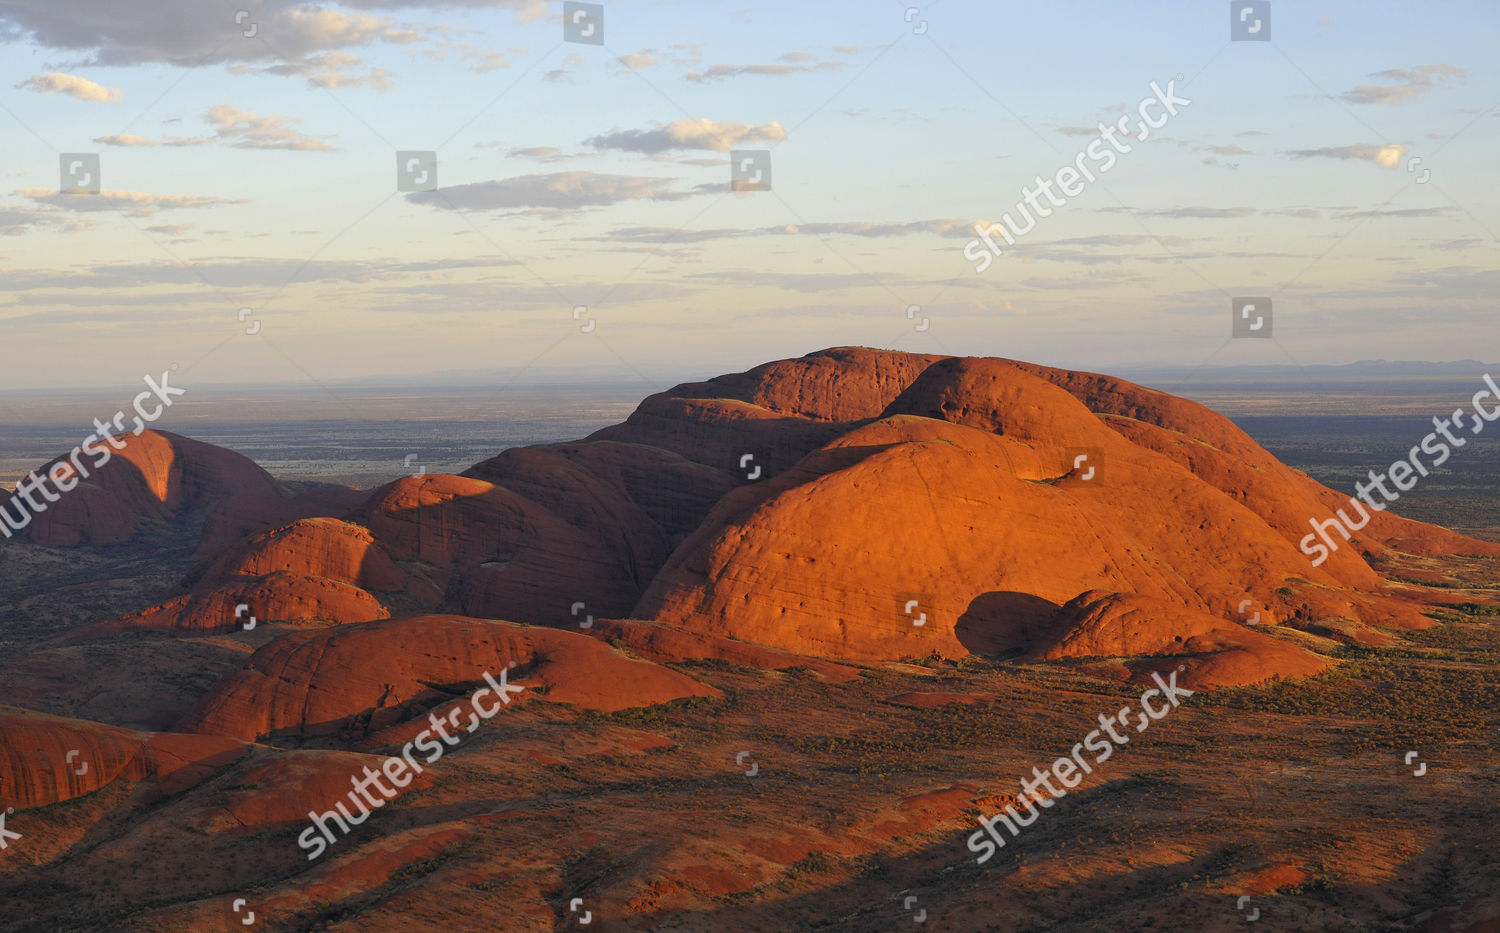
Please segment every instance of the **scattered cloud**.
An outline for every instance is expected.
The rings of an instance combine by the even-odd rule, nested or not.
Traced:
[[[692,72],[685,75],[686,80],[698,83],[703,83],[745,75],[781,77],[804,73],[840,70],[848,65],[844,61],[816,61],[814,56],[799,51],[781,55],[775,64],[714,65],[701,72]]]
[[[759,126],[699,119],[695,120],[680,120],[649,130],[617,130],[585,140],[585,144],[598,148],[653,154],[674,150],[691,150],[727,151],[749,142],[772,142],[785,139],[787,134],[779,122],[775,121]]]
[[[969,220],[946,218],[911,222],[836,222],[783,225],[755,228],[723,228],[703,230],[682,230],[666,227],[632,227],[616,229],[607,234],[582,238],[588,241],[650,243],[684,243],[761,236],[794,235],[844,235],[868,238],[884,238],[926,234],[957,238],[972,237]]]
[[[1261,260],[1268,258],[1299,258],[1298,254],[1238,250],[1202,249],[1194,252],[1181,249],[1204,243],[1204,237],[1130,235],[1103,235],[1065,239],[1049,243],[1022,244],[1011,249],[1023,262],[1045,261],[1086,266],[1150,263],[1161,264],[1230,258]],[[1110,252],[1125,247],[1136,248],[1123,252]]]
[[[389,70],[372,68],[362,74],[358,71],[364,64],[359,56],[344,52],[327,52],[293,61],[257,69],[242,65],[232,65],[229,70],[233,73],[252,72],[288,77],[302,77],[312,86],[332,89],[358,87],[367,87],[382,92],[393,86]]]
[[[80,100],[93,102],[112,103],[120,101],[123,96],[119,89],[106,87],[84,78],[68,74],[52,72],[33,76],[14,86],[19,89],[26,89],[49,94],[62,93]]]
[[[53,232],[72,232],[93,226],[92,222],[71,218],[62,212],[54,210],[40,210],[28,207],[0,205],[0,236],[17,236],[43,229]],[[6,270],[6,276],[10,275],[12,270]]]
[[[164,145],[185,145],[194,144],[193,141],[179,138],[171,138],[166,141],[152,139],[133,134],[124,133],[93,138],[93,142],[104,145],[119,147],[154,147]],[[207,143],[207,140],[201,140],[197,144]]]
[[[877,289],[900,284],[911,284],[910,276],[886,271],[877,280],[863,273],[805,273],[758,269],[754,270],[719,270],[688,275],[684,278],[695,280],[706,280],[716,287],[732,284],[752,288],[768,287],[804,293],[832,292],[853,289]]]
[[[1478,237],[1462,237],[1428,244],[1425,248],[1442,251],[1462,251],[1486,246],[1486,241]]]
[[[474,183],[406,195],[410,201],[443,209],[470,211],[529,209],[568,210],[601,206],[632,200],[679,200],[707,190],[720,190],[726,186],[702,186],[692,191],[673,190],[674,179],[574,171],[548,174],[533,174],[506,179]]]
[[[393,86],[389,70],[375,68],[363,74],[344,74],[332,72],[319,72],[308,77],[309,83],[315,86],[330,89],[366,87],[378,91],[385,91]]]
[[[297,128],[301,120],[286,116],[262,116],[240,109],[231,103],[214,106],[205,116],[205,121],[216,128],[216,135],[207,137],[168,137],[156,140],[131,134],[118,134],[93,138],[95,143],[119,147],[185,147],[218,144],[236,148],[334,152],[339,150],[323,141],[301,133]]]
[[[1103,213],[1126,213],[1140,216],[1179,219],[1233,219],[1248,216],[1256,213],[1256,209],[1248,207],[1216,208],[1201,206],[1161,209],[1137,209],[1121,207],[1100,208]]]
[[[544,80],[555,83],[569,81],[573,73],[569,68],[576,68],[584,64],[581,55],[574,53],[566,56],[563,60],[563,64],[569,67],[549,70],[542,75]]]
[[[911,222],[846,222],[797,224],[767,229],[781,233],[793,235],[799,234],[814,235],[838,234],[870,238],[884,238],[926,233],[942,236],[965,238],[972,238],[971,221],[965,219],[946,218]]]
[[[522,148],[512,148],[506,153],[509,158],[529,159],[545,163],[553,163],[566,160],[591,157],[589,153],[566,153],[555,147],[526,147]]]
[[[1385,168],[1395,168],[1400,164],[1401,158],[1407,151],[1406,147],[1395,144],[1381,146],[1370,144],[1357,144],[1348,146],[1298,150],[1289,150],[1286,154],[1296,158],[1312,158],[1319,157],[1368,161]]]
[[[695,43],[681,43],[672,45],[668,51],[668,59],[672,64],[683,67],[692,67],[701,63],[702,59],[701,47]],[[645,50],[650,52],[655,50]]]
[[[646,48],[636,53],[619,56],[617,60],[626,67],[633,69],[642,69],[656,66],[664,60],[679,67],[693,67],[701,62],[701,50],[697,44],[685,43],[672,45],[665,49]]]
[[[251,259],[212,257],[185,263],[164,260],[130,263],[94,263],[65,269],[47,268],[9,270],[0,285],[0,291],[16,292],[43,289],[136,289],[162,285],[200,285],[206,281],[219,288],[264,288],[267,283],[339,282],[357,284],[369,281],[393,281],[415,276],[426,277],[470,269],[487,270],[516,264],[499,256],[475,256],[470,258],[415,261],[391,258],[363,260],[308,260],[293,258],[271,258]]]
[[[198,67],[233,62],[297,62],[319,53],[375,43],[408,44],[423,41],[425,37],[385,16],[356,11],[348,12],[307,4],[263,4],[255,13],[254,22],[260,33],[275,36],[275,43],[225,40],[238,34],[232,6],[221,16],[207,15],[198,0],[72,0],[61,4],[53,0],[9,0],[0,6],[0,32],[46,48],[87,54],[89,64],[117,66],[163,63],[183,67]],[[370,9],[392,9],[410,4],[345,0],[345,6]],[[500,4],[453,1],[448,6],[491,6]]]
[[[457,42],[444,39],[434,41],[434,45],[423,53],[434,60],[444,61],[451,55],[455,55],[469,67],[473,72],[483,74],[512,67],[510,59],[497,50],[482,48],[468,42]],[[514,54],[523,54],[526,50],[522,48],[508,50]]]
[[[1444,64],[1418,65],[1411,69],[1392,69],[1374,73],[1371,77],[1382,78],[1395,83],[1379,85],[1367,84],[1359,85],[1340,96],[1343,100],[1356,104],[1396,103],[1416,98],[1436,88],[1450,86],[1456,78],[1460,83],[1467,75],[1466,69]]]
[[[1458,210],[1450,205],[1440,207],[1393,209],[1354,210],[1341,212],[1337,215],[1340,220],[1357,219],[1370,219],[1383,217],[1422,218],[1440,216]]]
[[[246,201],[206,196],[166,195],[106,190],[97,194],[65,193],[49,189],[22,189],[17,193],[39,204],[74,212],[118,211],[133,217],[147,217],[163,210],[200,208],[247,203]]]
[[[545,0],[337,0],[339,8],[303,0],[270,0],[246,5],[252,17],[243,24],[235,21],[236,8],[206,10],[198,0],[8,0],[0,4],[0,34],[9,42],[28,42],[43,49],[73,53],[77,63],[98,66],[132,66],[161,63],[189,69],[227,64],[231,70],[300,77],[317,87],[387,89],[392,77],[382,68],[364,68],[354,49],[375,46],[431,46],[429,53],[438,58],[456,53],[478,73],[510,66],[502,53],[443,38],[447,25],[414,26],[393,16],[416,9],[507,9],[523,24],[550,15]],[[273,41],[240,39],[240,31],[248,25]]]

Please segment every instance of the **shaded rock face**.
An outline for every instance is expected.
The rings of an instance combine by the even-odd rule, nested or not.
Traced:
[[[220,584],[232,578],[293,570],[394,594],[425,608],[541,624],[575,626],[589,618],[627,615],[670,555],[734,484],[730,475],[662,449],[638,444],[599,441],[509,450],[459,476],[435,474],[404,478],[375,491],[344,523],[323,519],[298,522],[260,535],[211,562],[197,585]]]
[[[839,348],[675,388],[646,399],[630,418],[583,441],[508,450],[458,476],[407,477],[375,491],[342,519],[302,518],[228,546],[201,568],[191,596],[110,624],[107,630],[224,631],[224,611],[239,603],[280,602],[257,610],[265,619],[366,622],[394,615],[439,611],[580,630],[624,616],[656,622],[657,629],[620,629],[665,660],[679,649],[693,657],[743,655],[746,642],[789,654],[855,662],[982,653],[1053,659],[1091,657],[1185,658],[1185,680],[1205,686],[1322,671],[1325,661],[1245,623],[1261,612],[1268,622],[1331,616],[1366,625],[1423,626],[1425,604],[1384,580],[1363,558],[1385,552],[1498,554],[1500,547],[1383,513],[1318,568],[1299,547],[1308,522],[1348,499],[1278,462],[1229,421],[1194,403],[1112,378],[999,359],[946,357]],[[226,508],[219,524],[243,529],[235,509]]]
[[[107,786],[117,780],[136,781],[155,779],[166,793],[193,784],[241,757],[245,750],[241,743],[220,737],[138,732],[111,726],[14,709],[0,708],[0,807],[26,809],[77,798]]]
[[[438,476],[405,479],[380,491],[356,515],[413,577],[412,595],[438,603],[445,601],[466,613],[544,623],[566,623],[572,603],[582,601],[594,611],[624,612],[630,606],[619,596],[635,589],[633,565],[641,556],[630,549],[642,543],[625,527],[613,541],[600,541],[544,506],[508,488],[470,477]],[[654,557],[658,566],[665,554]]]
[[[203,569],[194,581],[201,587],[242,581],[243,577],[260,577],[279,572],[299,573],[375,590],[395,591],[404,588],[405,578],[369,530],[357,524],[326,518],[299,520],[282,528],[260,534],[221,555]]]
[[[259,533],[284,526],[299,520],[323,517],[341,518],[363,503],[369,493],[340,486],[319,485],[295,490],[290,498],[249,494],[237,494],[221,502],[208,517],[202,529],[198,552],[200,557],[209,558]]]
[[[292,494],[252,461],[236,453],[173,434],[148,430],[138,436],[119,436],[122,449],[112,451],[110,459],[94,470],[95,459],[84,453],[78,463],[92,475],[78,484],[36,515],[21,535],[37,544],[54,547],[118,544],[148,529],[195,520],[232,496],[249,496],[275,500],[287,499]],[[47,476],[56,464],[69,464],[65,455],[36,471],[39,476]],[[21,500],[15,496],[8,505],[13,516]]]
[[[283,636],[251,656],[239,672],[228,677],[181,726],[182,730],[253,740],[272,734],[337,735],[352,741],[410,719],[445,700],[460,698],[485,685],[484,671],[496,677],[507,670],[509,682],[545,696],[549,702],[569,703],[584,709],[612,711],[694,696],[717,696],[719,692],[661,666],[632,659],[586,635],[501,622],[451,617],[423,616]],[[490,695],[486,706],[499,707],[498,699]]]
[[[1031,656],[1043,660],[1100,657],[1174,658],[1186,654],[1196,659],[1181,679],[1184,686],[1196,689],[1256,682],[1279,676],[1309,676],[1329,669],[1328,661],[1249,627],[1169,603],[1138,596],[1093,591],[1078,595],[1054,616],[1046,634],[1037,639]],[[1147,664],[1141,670],[1168,669],[1177,662]]]

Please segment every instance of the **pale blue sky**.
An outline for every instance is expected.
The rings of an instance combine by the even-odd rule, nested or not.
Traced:
[[[561,4],[490,0],[221,3],[202,0],[0,1],[0,32],[10,40],[0,64],[0,388],[125,384],[177,362],[185,382],[306,381],[484,367],[629,365],[644,374],[698,360],[709,373],[843,343],[1005,356],[1095,370],[1140,363],[1338,363],[1361,359],[1500,359],[1495,321],[1499,81],[1492,62],[1500,8],[1491,3],[1272,3],[1272,42],[1230,42],[1227,2],[1008,4],[605,2],[605,45],[563,43]],[[1111,120],[1180,74],[1176,91],[1193,102],[979,275],[963,256],[968,224],[1012,211],[1023,186],[1072,162],[1101,118]],[[395,193],[395,149],[439,150],[439,196]],[[772,149],[773,191],[730,194],[727,147]],[[1233,295],[1273,296],[1276,340],[1228,340]],[[105,193],[58,197],[58,152],[99,152]]]

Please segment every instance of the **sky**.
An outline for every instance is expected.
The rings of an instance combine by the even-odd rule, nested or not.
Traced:
[[[68,0],[0,1],[0,390],[126,385],[175,366],[179,384],[325,382],[473,370],[713,374],[842,344],[1009,358],[1101,371],[1138,365],[1337,364],[1366,359],[1497,360],[1500,96],[1492,49],[1500,12],[1493,0],[1423,4],[1378,2],[892,3],[607,0],[596,43],[567,41],[563,4],[523,0]],[[1081,162],[1097,171],[986,263],[971,225],[1018,217],[1024,188]],[[731,152],[768,151],[770,190],[731,190]],[[437,190],[398,191],[399,151],[435,152]],[[100,193],[63,191],[61,155],[98,154]],[[1108,168],[1082,153],[1122,116],[1132,136]],[[1237,297],[1268,311],[1271,338],[1233,337]],[[1137,140],[1138,104],[1172,84],[1176,114],[1148,110],[1157,126]],[[1232,20],[1243,7],[1261,37],[1232,41]]]

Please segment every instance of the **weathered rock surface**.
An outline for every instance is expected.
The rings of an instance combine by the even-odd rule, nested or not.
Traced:
[[[238,760],[246,750],[242,743],[217,736],[138,732],[81,720],[68,719],[12,708],[0,708],[0,806],[28,809],[80,797],[122,780],[133,782],[152,780],[159,782],[166,793],[181,789]]]
[[[153,631],[183,634],[206,634],[228,632],[254,625],[283,622],[361,623],[390,617],[387,609],[370,593],[348,582],[277,570],[263,577],[246,577],[174,599],[159,606],[88,627],[74,636],[82,639],[132,632]]]
[[[95,471],[96,458],[84,452],[78,463],[91,474],[84,480],[65,455],[36,470],[37,475],[46,477],[57,463],[68,464],[64,482],[77,478],[81,482],[35,515],[22,535],[36,544],[53,547],[117,544],[145,530],[191,519],[193,513],[205,514],[231,496],[251,496],[274,500],[288,499],[291,493],[250,459],[228,450],[165,432],[147,430],[138,436],[126,434],[115,439],[122,449],[112,450],[111,458]],[[9,504],[12,516],[20,503],[19,498]]]
[[[253,654],[238,672],[228,677],[181,726],[186,731],[254,740],[276,734],[321,735],[338,734],[354,740],[417,716],[447,699],[466,696],[485,685],[485,671],[529,688],[512,702],[541,698],[586,709],[612,711],[694,696],[716,696],[717,691],[656,664],[631,659],[587,635],[504,622],[440,616],[422,616],[286,635]],[[489,695],[485,705],[495,707],[500,701]]]

